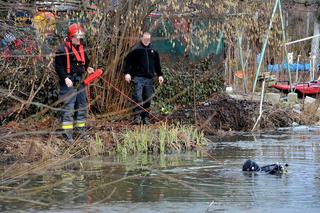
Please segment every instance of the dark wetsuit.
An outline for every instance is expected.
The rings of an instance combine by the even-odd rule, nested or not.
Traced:
[[[248,160],[243,164],[242,171],[262,171],[271,174],[280,174],[284,173],[284,167],[278,163],[268,165],[260,167],[259,166],[257,163],[251,160]],[[289,165],[285,164],[285,168],[286,167]]]

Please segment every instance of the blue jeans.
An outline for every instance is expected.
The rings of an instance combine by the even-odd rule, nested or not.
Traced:
[[[140,105],[140,106],[136,106],[133,111],[135,115],[139,115],[140,114],[142,118],[148,117],[149,113],[148,112],[151,105],[151,101],[153,92],[153,79],[151,79],[143,77],[137,77],[137,76],[133,78],[134,85],[133,92],[133,100]],[[144,109],[140,107],[141,105]]]
[[[84,127],[85,125],[87,114],[87,110],[88,106],[86,94],[85,85],[81,83],[81,84],[76,85],[73,87],[68,88],[64,82],[60,84],[60,98],[63,104],[63,110],[61,116],[62,128],[67,130],[68,129],[73,129],[73,124],[75,119],[75,123],[76,127]]]

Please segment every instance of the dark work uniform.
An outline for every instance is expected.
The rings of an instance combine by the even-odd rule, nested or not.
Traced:
[[[84,127],[86,122],[87,110],[88,106],[85,88],[85,86],[82,82],[87,69],[89,60],[88,59],[87,54],[84,54],[85,58],[85,64],[78,60],[70,47],[66,47],[68,48],[70,63],[70,73],[67,72],[67,62],[66,49],[65,51],[66,43],[60,46],[56,52],[55,61],[55,69],[60,79],[60,98],[63,103],[63,110],[61,115],[62,129],[67,130],[72,130],[75,123],[75,127]],[[73,81],[73,86],[68,88],[65,82],[65,78],[68,78]],[[79,47],[74,46],[80,56]]]
[[[140,42],[140,43],[133,47],[125,59],[124,74],[131,74],[134,84],[133,96],[133,100],[141,105],[145,109],[148,111],[150,107],[153,90],[153,78],[155,73],[159,76],[163,76],[161,69],[160,60],[158,52],[151,47],[151,44],[147,46]],[[148,112],[145,111],[138,106],[134,108],[135,115],[141,115],[142,119],[148,116]]]

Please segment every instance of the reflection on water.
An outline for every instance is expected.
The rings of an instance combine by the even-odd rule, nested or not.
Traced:
[[[282,132],[257,135],[247,134],[231,138],[215,139],[213,143],[209,145],[210,151],[206,154],[190,153],[175,155],[151,156],[147,155],[128,157],[124,160],[109,158],[82,159],[61,169],[49,172],[47,174],[23,178],[9,184],[1,181],[0,196],[0,211],[23,210],[39,210],[51,212],[210,212],[317,212],[320,208],[320,135],[314,132],[302,132],[296,133]],[[262,173],[246,174],[241,171],[242,165],[246,159],[254,159],[260,166],[277,162],[289,164],[289,174],[281,176],[275,176]],[[7,189],[14,186],[15,190]]]

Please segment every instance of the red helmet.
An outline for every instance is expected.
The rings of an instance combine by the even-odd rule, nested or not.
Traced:
[[[68,28],[68,37],[71,38],[75,37],[76,38],[84,38],[85,34],[85,32],[83,28],[81,27],[79,23],[75,23],[71,25]]]

